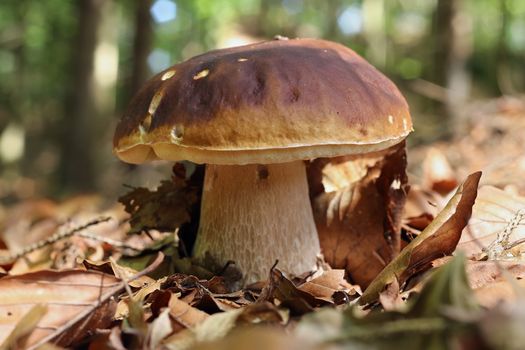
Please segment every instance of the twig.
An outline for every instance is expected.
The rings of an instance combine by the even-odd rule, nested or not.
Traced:
[[[80,232],[75,235],[81,237],[109,244],[115,247],[122,249],[128,249],[136,251],[142,251],[142,249],[137,247],[132,246],[120,241],[115,240],[110,238],[104,237],[87,232],[86,233]]]
[[[32,252],[50,245],[55,243],[60,240],[70,237],[76,234],[87,238],[94,239],[104,240],[109,242],[109,239],[103,239],[93,235],[89,235],[85,233],[79,233],[82,231],[92,226],[107,222],[112,219],[109,217],[100,217],[85,224],[68,231],[64,232],[58,232],[47,238],[30,245],[17,252],[10,254],[6,256],[0,256],[0,264],[7,264],[13,262],[22,257]],[[117,242],[112,240],[112,244]],[[131,247],[127,247],[135,250],[137,250]],[[121,246],[123,245],[121,242]]]

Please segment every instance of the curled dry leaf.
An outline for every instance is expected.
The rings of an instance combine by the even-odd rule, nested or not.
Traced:
[[[85,260],[82,263],[87,270],[97,271],[116,276],[117,278],[121,278],[128,279],[135,275],[139,272],[129,267],[120,265],[112,259],[109,261],[100,261],[100,262]],[[155,282],[151,277],[147,276],[141,276],[141,277],[131,281],[128,284],[132,287],[138,288],[150,285]]]
[[[152,229],[156,229],[162,231],[173,231],[182,225],[190,221],[192,207],[198,200],[198,190],[197,186],[188,186],[189,182],[185,178],[184,168],[180,165],[174,165],[174,174],[171,180],[162,181],[160,185],[156,190],[152,191],[145,188],[135,188],[130,192],[119,198],[119,202],[125,206],[125,210],[131,215],[130,223],[131,227],[130,233],[138,233]]]
[[[346,281],[344,277],[346,271],[334,269],[325,271],[319,276],[311,280],[304,283],[297,288],[300,290],[306,292],[314,296],[315,298],[324,300],[331,303],[339,304],[334,298],[334,293],[338,292],[342,292],[346,294],[348,298],[357,297],[358,292],[360,292],[360,288],[357,286],[353,286]]]
[[[292,316],[302,315],[312,311],[316,308],[327,305],[348,303],[357,297],[357,289],[344,280],[344,270],[332,270],[324,271],[323,274],[309,281],[297,286],[290,280],[277,268],[273,268],[270,273],[270,279],[268,284],[262,291],[257,302],[266,301],[289,309]]]
[[[452,254],[461,236],[461,232],[468,222],[477,193],[477,187],[482,173],[478,172],[470,175],[460,187],[444,209],[432,222],[428,227],[409,244],[403,250],[374,280],[363,293],[360,300],[360,304],[366,304],[376,300],[382,290],[396,278],[401,286],[411,275],[430,267],[433,260],[442,256]]]
[[[384,290],[379,293],[379,300],[384,310],[389,311],[398,310],[407,307],[401,296],[400,291],[400,287],[396,278],[391,283],[386,286]]]
[[[468,256],[478,256],[483,253],[487,255],[489,259],[508,259],[519,260],[523,258],[523,253],[525,249],[525,245],[519,242],[525,242],[525,198],[523,197],[511,194],[497,188],[490,186],[484,186],[480,189],[478,198],[473,208],[473,214],[468,226],[465,229],[457,248],[458,251],[462,251]]]
[[[0,281],[0,340],[2,344],[27,313],[37,305],[43,305],[47,307],[47,311],[30,334],[23,339],[18,339],[19,343],[28,348],[44,339],[54,339],[59,345],[66,346],[74,343],[87,335],[89,331],[109,326],[114,312],[114,302],[108,298],[122,288],[120,281],[113,276],[101,273],[75,270],[71,271],[41,271],[24,275],[3,277]],[[88,314],[78,323],[72,325],[70,321],[88,310]]]
[[[206,313],[198,309],[191,306],[187,303],[179,299],[178,295],[172,294],[169,301],[169,314],[172,320],[177,324],[173,326],[175,331],[180,330],[184,328],[189,328],[193,327],[207,319],[209,315]]]
[[[334,268],[345,269],[351,280],[363,287],[368,285],[373,279],[400,250],[400,222],[402,209],[404,205],[407,189],[405,144],[403,143],[388,150],[380,155],[371,155],[377,162],[373,165],[364,162],[366,176],[351,184],[343,183],[346,187],[335,186],[333,178],[329,184],[338,191],[321,193],[312,200],[313,211],[319,235],[322,252],[327,262]],[[319,180],[318,167],[311,166],[309,174],[311,188],[317,188],[314,182]],[[340,175],[344,163],[333,167],[336,175]],[[347,165],[345,170],[354,169],[356,161],[350,160],[351,165]]]
[[[255,324],[261,325],[268,324],[285,324],[288,320],[287,315],[269,302],[259,302],[240,309],[215,314],[208,317],[203,321],[190,328],[174,334],[163,341],[164,346],[169,349],[180,350],[193,349],[196,344],[210,342],[221,339],[231,332],[237,326],[247,326]]]
[[[259,298],[258,302],[266,301],[274,304],[277,299],[281,306],[288,308],[293,315],[301,315],[313,311],[314,306],[319,306],[327,303],[322,299],[317,300],[314,296],[307,292],[298,289],[292,281],[285,277],[283,273],[275,267],[270,272],[270,277],[268,285],[263,289]]]

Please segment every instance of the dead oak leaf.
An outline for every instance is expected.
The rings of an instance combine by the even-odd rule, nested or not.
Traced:
[[[178,228],[183,224],[189,222],[191,217],[191,208],[198,200],[198,193],[199,189],[195,186],[189,186],[184,177],[176,174],[169,180],[162,181],[159,187],[154,191],[144,188],[135,188],[130,192],[120,197],[119,202],[123,204],[126,211],[131,215],[130,224],[131,226],[130,233],[138,233],[152,229],[156,229],[162,231],[173,231]]]
[[[47,338],[52,339],[60,345],[68,346],[85,337],[89,331],[110,326],[116,304],[108,298],[123,288],[121,282],[113,276],[101,273],[76,270],[69,271],[42,271],[15,276],[8,276],[0,279],[0,342],[5,342],[10,333],[16,330],[20,321],[37,305],[43,305],[47,310],[32,330],[25,337],[17,340],[18,344],[28,348]],[[75,324],[68,324],[75,319],[79,321]],[[76,318],[85,313],[83,320]]]
[[[468,176],[464,183],[460,186],[445,208],[440,212],[430,225],[409,244],[401,252],[373,281],[364,292],[360,299],[360,304],[366,304],[377,300],[381,291],[396,278],[401,286],[411,275],[431,267],[432,261],[439,257],[451,254],[454,250],[460,238],[463,228],[467,225],[477,193],[477,187],[482,173],[478,172]]]
[[[373,155],[376,163],[363,162],[365,176],[356,182],[348,183],[343,188],[335,187],[333,178],[328,184],[338,190],[331,192],[324,192],[312,199],[312,206],[323,255],[331,267],[345,269],[350,280],[365,288],[400,250],[400,236],[401,216],[408,188],[405,170],[406,166],[406,158],[404,142],[380,154]],[[309,166],[310,187],[314,190],[321,186],[315,184],[319,177],[319,166],[314,165]],[[338,165],[335,178],[340,179],[341,168],[349,162],[345,169],[354,169],[356,160],[350,160]],[[341,161],[336,159],[331,162]],[[323,174],[323,178],[328,176]]]
[[[336,292],[342,292],[346,294],[348,300],[351,296],[356,298],[360,287],[349,284],[344,277],[346,271],[339,269],[325,271],[319,276],[302,284],[297,288],[300,290],[306,292],[314,296],[315,298],[324,300],[330,303],[338,304],[338,301],[333,299]]]
[[[511,194],[497,188],[490,186],[484,186],[480,189],[478,198],[473,208],[472,218],[463,233],[457,248],[458,251],[462,251],[468,256],[474,257],[485,253],[489,259],[506,259],[519,260],[522,258],[525,247],[522,243],[525,239],[525,198],[523,197]]]

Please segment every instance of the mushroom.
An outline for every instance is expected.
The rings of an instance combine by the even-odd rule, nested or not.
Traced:
[[[321,251],[310,204],[304,161],[320,157],[355,155],[383,150],[401,142],[413,130],[407,102],[391,81],[349,48],[333,42],[310,39],[270,41],[208,52],[171,67],[150,79],[133,99],[116,129],[114,140],[114,153],[125,162],[138,163],[159,159],[174,161],[186,160],[206,164],[199,228],[193,253],[198,260],[210,259],[220,265],[233,260],[243,274],[243,282],[247,283],[266,278],[271,266],[278,260],[280,269],[297,275],[314,268]]]

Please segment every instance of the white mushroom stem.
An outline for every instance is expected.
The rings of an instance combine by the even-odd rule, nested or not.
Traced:
[[[243,280],[245,284],[268,278],[270,267],[279,259],[278,267],[285,272],[300,274],[315,268],[317,255],[321,252],[309,198],[305,167],[302,161],[288,163],[265,165],[207,165],[202,199],[200,225],[193,255],[199,259],[203,259],[208,255],[216,263],[221,265],[232,259],[243,274]]]

